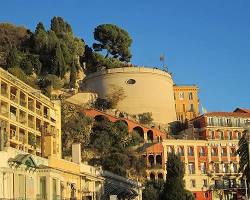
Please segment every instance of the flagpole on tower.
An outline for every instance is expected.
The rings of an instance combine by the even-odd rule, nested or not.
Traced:
[[[161,54],[160,55],[160,61],[162,62],[162,66],[163,70],[169,71],[168,70],[168,68],[166,64],[165,63],[165,54],[163,53]]]

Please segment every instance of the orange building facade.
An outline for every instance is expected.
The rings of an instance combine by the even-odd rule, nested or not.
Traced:
[[[148,170],[147,171],[147,177],[152,180],[165,179],[167,173],[165,164],[167,160],[168,153],[173,152],[180,155],[181,159],[184,163],[185,167],[185,177],[184,177],[186,189],[192,191],[196,200],[215,199],[223,198],[228,199],[239,199],[244,193],[244,185],[241,181],[241,176],[238,172],[239,166],[239,158],[236,153],[238,146],[238,142],[244,131],[244,125],[246,121],[250,119],[250,113],[240,109],[238,109],[233,112],[213,112],[202,115],[189,122],[194,128],[193,139],[178,139],[168,138],[161,143],[155,144],[147,149],[146,154]]]
[[[174,95],[175,105],[177,120],[183,122],[187,121],[185,120],[190,120],[198,116],[199,114],[199,109],[198,86],[194,85],[174,85],[173,87],[174,91]]]

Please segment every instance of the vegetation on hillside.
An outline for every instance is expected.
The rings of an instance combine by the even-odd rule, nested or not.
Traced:
[[[70,24],[60,17],[53,17],[51,20],[50,28],[46,29],[41,21],[38,23],[34,32],[29,30],[24,27],[20,27],[10,24],[4,23],[0,24],[0,66],[6,69],[15,68],[20,68],[14,72],[20,71],[21,75],[25,74],[28,77],[32,76],[38,79],[32,85],[42,90],[45,94],[50,95],[50,90],[55,89],[53,84],[44,78],[48,75],[55,75],[64,82],[62,86],[70,88],[76,87],[77,75],[78,70],[86,72],[84,73],[91,73],[103,69],[127,66],[127,63],[131,57],[130,48],[132,40],[126,31],[113,24],[105,24],[97,26],[94,32],[94,37],[98,43],[93,43],[93,49],[85,44],[83,39],[76,37]],[[106,56],[103,56],[101,50],[106,50],[107,52]],[[96,52],[100,50],[100,54]],[[41,82],[45,80],[45,84]],[[8,71],[13,72],[13,70]]]
[[[65,103],[62,106],[62,141],[64,145],[63,148],[63,156],[69,156],[71,153],[71,145],[75,142],[81,142],[83,159],[93,165],[101,165],[105,169],[122,176],[136,178],[144,178],[146,165],[145,160],[132,146],[137,145],[142,141],[138,136],[129,134],[127,125],[123,122],[118,122],[114,123],[104,118],[95,121],[84,115],[76,106]]]

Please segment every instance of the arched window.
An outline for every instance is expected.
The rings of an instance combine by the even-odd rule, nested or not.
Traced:
[[[229,141],[230,140],[234,139],[233,138],[232,131],[228,131],[227,133]]]
[[[158,165],[162,165],[162,156],[161,155],[157,155],[156,158],[156,164]]]
[[[199,154],[199,156],[205,156],[205,147],[200,147]]]
[[[148,157],[148,161],[151,167],[152,166],[154,165],[154,155],[149,155]]]
[[[209,138],[211,139],[215,139],[214,131],[213,130],[209,130]]]
[[[150,174],[150,180],[155,180],[155,174],[151,173]]]
[[[211,155],[214,156],[218,156],[218,149],[215,147],[214,146],[211,150]]]
[[[133,128],[133,131],[137,132],[144,140],[144,133],[143,129],[139,126],[137,126]]]
[[[194,156],[194,147],[190,146],[188,148],[188,156]]]
[[[153,142],[153,131],[152,130],[148,130],[147,133],[147,141],[149,142]]]
[[[174,148],[172,146],[168,146],[168,153],[174,153]]]
[[[162,180],[163,178],[163,174],[161,173],[158,174],[158,179]]]
[[[178,152],[179,156],[184,156],[184,147],[183,146],[179,146],[178,148]]]

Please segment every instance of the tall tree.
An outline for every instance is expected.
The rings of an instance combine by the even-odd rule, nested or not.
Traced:
[[[19,63],[20,61],[18,53],[18,49],[17,51],[16,47],[15,47],[11,49],[10,50],[7,57],[6,62],[7,68],[15,67],[19,67]]]
[[[130,48],[132,41],[127,31],[124,30],[115,25],[111,24],[103,24],[98,26],[97,26],[94,31],[94,39],[98,41],[100,43],[95,43],[94,42],[93,47],[95,51],[101,51],[105,49],[107,50],[106,57],[107,57],[111,54],[114,58],[118,58],[120,61],[124,61],[129,62],[132,56],[130,52]]]
[[[161,195],[161,200],[187,200],[188,195],[190,194],[189,192],[185,190],[184,185],[184,179],[183,181],[184,175],[184,165],[180,158],[180,156],[173,154],[175,153],[170,153],[169,155],[168,153],[167,168],[167,173],[166,182],[165,182],[163,191]]]
[[[249,155],[249,150],[247,138],[248,134],[246,132],[239,141],[239,145],[238,143],[239,149],[238,147],[237,153],[240,157],[240,161],[239,166],[240,164],[239,172],[242,172],[245,177],[247,178],[247,182],[250,183],[250,172]]]
[[[54,52],[54,55],[52,61],[52,74],[54,74],[62,78],[65,74],[67,70],[66,64],[64,59],[62,50],[60,44],[58,43]]]
[[[51,30],[55,32],[57,36],[61,37],[62,36],[65,34],[72,34],[72,30],[71,25],[64,21],[65,20],[61,17],[53,17],[51,21]]]

